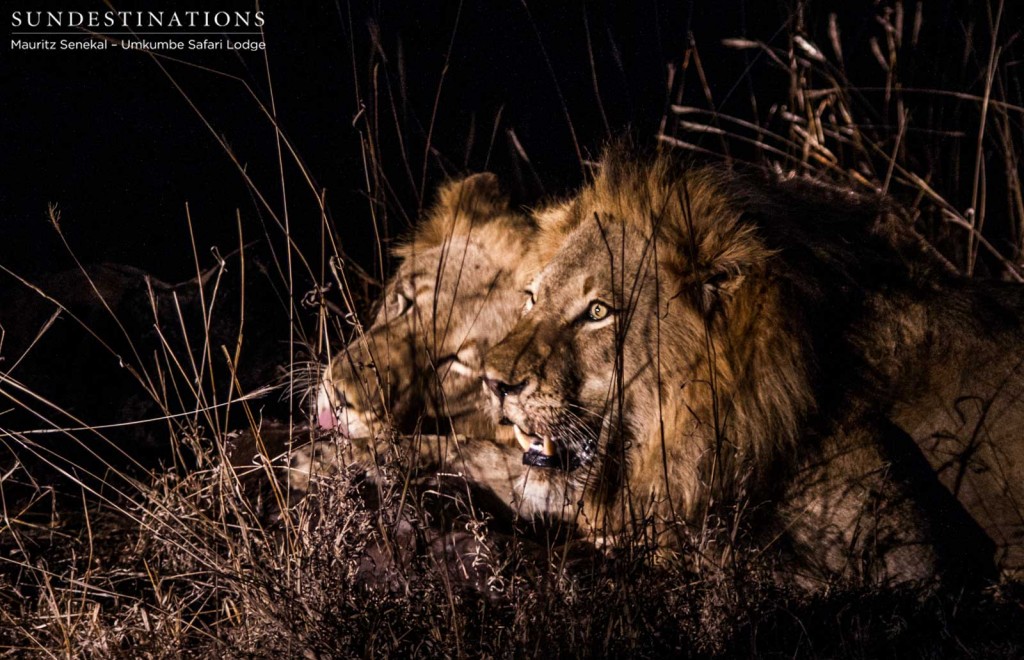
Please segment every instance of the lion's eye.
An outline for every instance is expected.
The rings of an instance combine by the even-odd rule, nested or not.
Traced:
[[[523,291],[527,295],[527,299],[524,305],[524,312],[527,312],[531,310],[535,304],[536,300],[535,295],[532,291],[528,290]]]
[[[388,300],[387,306],[391,317],[398,317],[403,315],[412,307],[412,300],[401,291],[394,291],[391,295]]]
[[[589,306],[586,313],[586,318],[588,321],[595,322],[603,320],[610,314],[610,309],[608,305],[600,301],[592,301]]]

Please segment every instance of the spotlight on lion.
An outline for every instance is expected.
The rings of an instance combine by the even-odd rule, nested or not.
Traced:
[[[12,173],[12,223],[0,262],[0,648],[9,656],[350,656],[1020,657],[1024,519],[1022,222],[1020,44],[1016,6],[987,1],[833,8],[817,2],[737,3],[708,12],[700,3],[459,5],[262,7],[253,34],[229,36],[265,44],[258,52],[107,50],[88,61],[12,52],[5,117],[33,143],[5,133]]]

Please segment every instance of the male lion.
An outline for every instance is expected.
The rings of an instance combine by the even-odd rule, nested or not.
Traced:
[[[789,565],[805,586],[836,577],[875,583],[923,580],[984,566],[992,547],[952,498],[939,487],[915,445],[883,416],[890,399],[876,399],[895,371],[905,378],[911,369],[892,369],[877,352],[910,349],[893,320],[883,343],[864,344],[895,306],[880,304],[893,286],[911,300],[920,295],[931,263],[875,202],[795,181],[773,180],[712,168],[681,169],[665,156],[646,163],[615,152],[605,158],[600,175],[569,205],[543,219],[537,252],[546,265],[531,285],[525,313],[506,339],[487,353],[485,382],[500,421],[513,426],[527,468],[515,485],[518,506],[528,514],[571,520],[596,539],[610,541],[646,530],[663,550],[679,546],[681,537],[717,513],[747,506],[755,509],[749,525],[756,544],[772,544],[789,555]]]
[[[917,279],[912,287],[870,292],[865,306],[871,310],[869,321],[856,331],[853,343],[869,363],[886,415],[912,436],[945,487],[957,498],[995,544],[994,561],[1006,578],[1024,579],[1024,285],[966,280],[938,271]]]

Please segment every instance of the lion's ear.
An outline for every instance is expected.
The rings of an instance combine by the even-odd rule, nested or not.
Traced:
[[[502,188],[496,175],[488,171],[449,181],[440,188],[435,213],[451,217],[465,214],[477,220],[485,220],[496,217],[509,211],[510,207],[510,197]]]
[[[706,312],[714,312],[722,307],[740,287],[752,269],[749,265],[737,262],[725,261],[718,261],[703,269],[700,275],[698,286],[702,304],[702,309]]]
[[[491,244],[490,237],[499,242],[509,233],[526,235],[534,229],[532,221],[523,214],[512,209],[510,197],[502,188],[496,175],[485,172],[450,181],[441,186],[437,195],[437,200],[417,227],[410,242],[398,246],[393,253],[403,258],[410,252],[409,245],[423,247],[447,245],[454,238],[467,238],[472,236],[486,245]],[[518,232],[521,224],[523,232]]]
[[[751,275],[764,269],[773,252],[767,248],[758,236],[756,216],[744,213],[730,224],[720,224],[706,230],[694,248],[682,261],[681,275],[688,288],[694,295],[697,306],[710,314],[724,309]],[[690,261],[695,255],[697,260],[695,265]]]

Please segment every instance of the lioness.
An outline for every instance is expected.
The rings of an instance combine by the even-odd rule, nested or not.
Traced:
[[[494,174],[483,173],[450,182],[439,190],[437,202],[407,241],[394,250],[402,262],[388,283],[372,324],[333,357],[323,374],[316,393],[316,417],[321,428],[335,431],[348,438],[356,461],[368,464],[387,451],[390,432],[414,436],[415,447],[424,454],[421,463],[433,466],[433,458],[456,455],[461,445],[448,431],[475,438],[469,443],[482,447],[469,452],[470,462],[456,467],[451,459],[445,467],[463,472],[470,480],[493,483],[498,473],[498,481],[507,486],[519,469],[519,457],[498,449],[513,438],[509,429],[495,427],[480,385],[483,352],[506,335],[522,307],[522,291],[536,267],[530,249],[537,227],[531,216],[513,209]],[[307,490],[309,472],[331,471],[338,466],[337,446],[327,440],[293,451],[289,480],[292,491],[299,496]],[[501,498],[507,496],[511,488],[500,487]]]
[[[469,435],[494,436],[495,428],[483,404],[479,384],[482,352],[508,332],[521,306],[521,292],[526,282],[528,249],[536,228],[530,216],[512,209],[494,174],[485,173],[450,182],[439,191],[437,202],[409,239],[393,251],[402,263],[387,284],[372,324],[335,355],[324,372],[317,394],[317,418],[321,428],[338,430],[347,437],[370,437],[381,431],[386,420],[399,433],[435,430],[437,423]]]

